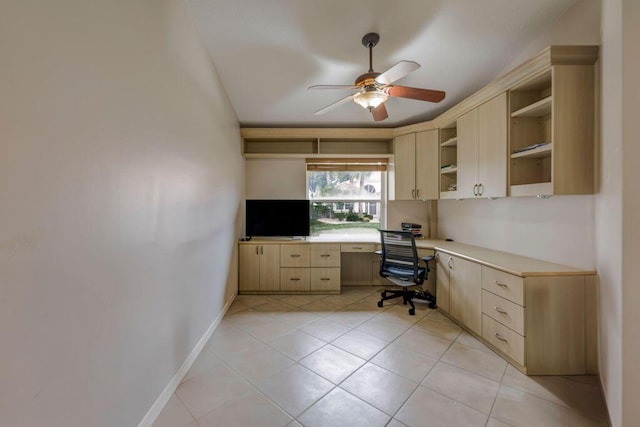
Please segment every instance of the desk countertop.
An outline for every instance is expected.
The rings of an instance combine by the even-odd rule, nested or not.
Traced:
[[[499,270],[522,277],[545,276],[554,276],[595,275],[597,271],[572,267],[514,254],[456,242],[433,239],[424,239],[420,238],[416,240],[416,247],[423,249],[432,249],[475,262]],[[364,243],[379,244],[379,238],[375,236],[362,236],[354,234],[337,234],[318,237],[311,237],[302,240],[290,239],[254,239],[240,244],[284,244],[327,243]]]

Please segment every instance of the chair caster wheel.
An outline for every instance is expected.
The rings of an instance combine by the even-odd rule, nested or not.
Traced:
[[[432,301],[432,302],[429,303],[428,307],[431,309],[435,309],[437,308],[437,304],[436,303]]]
[[[415,315],[415,310],[414,308],[410,308],[409,311],[408,311],[410,315]]]
[[[377,305],[379,306],[377,307],[383,307],[383,301],[378,301]]]

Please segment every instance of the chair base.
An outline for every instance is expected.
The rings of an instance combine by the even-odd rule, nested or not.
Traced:
[[[429,308],[434,309],[437,307],[436,302],[436,297],[431,294],[427,291],[421,290],[408,290],[407,287],[403,287],[402,290],[385,290],[381,292],[381,299],[378,303],[378,307],[383,307],[383,301],[402,297],[404,305],[410,304],[409,315],[415,315],[415,306],[413,301],[414,299],[429,302]]]

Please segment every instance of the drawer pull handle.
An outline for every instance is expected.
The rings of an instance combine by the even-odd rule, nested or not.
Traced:
[[[321,278],[322,281],[328,281],[331,279],[329,278]]]
[[[292,278],[289,280],[294,281],[298,281],[302,279],[298,278]]]
[[[500,282],[496,280],[495,283],[498,286],[506,288],[508,287],[508,285]]]
[[[361,247],[353,247],[353,249],[360,250],[364,249]]]
[[[329,257],[332,255],[328,254],[322,254],[319,256],[324,257]]]
[[[299,254],[291,254],[290,257],[295,258],[302,256]]]
[[[499,313],[503,314],[507,314],[509,313],[505,310],[497,306],[495,306],[494,309]]]
[[[500,335],[499,333],[495,333],[495,336],[497,339],[506,343],[508,342],[508,340]]]

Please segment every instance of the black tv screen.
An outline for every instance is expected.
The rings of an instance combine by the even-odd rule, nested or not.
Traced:
[[[310,204],[308,200],[246,200],[246,236],[309,236],[310,230]]]

